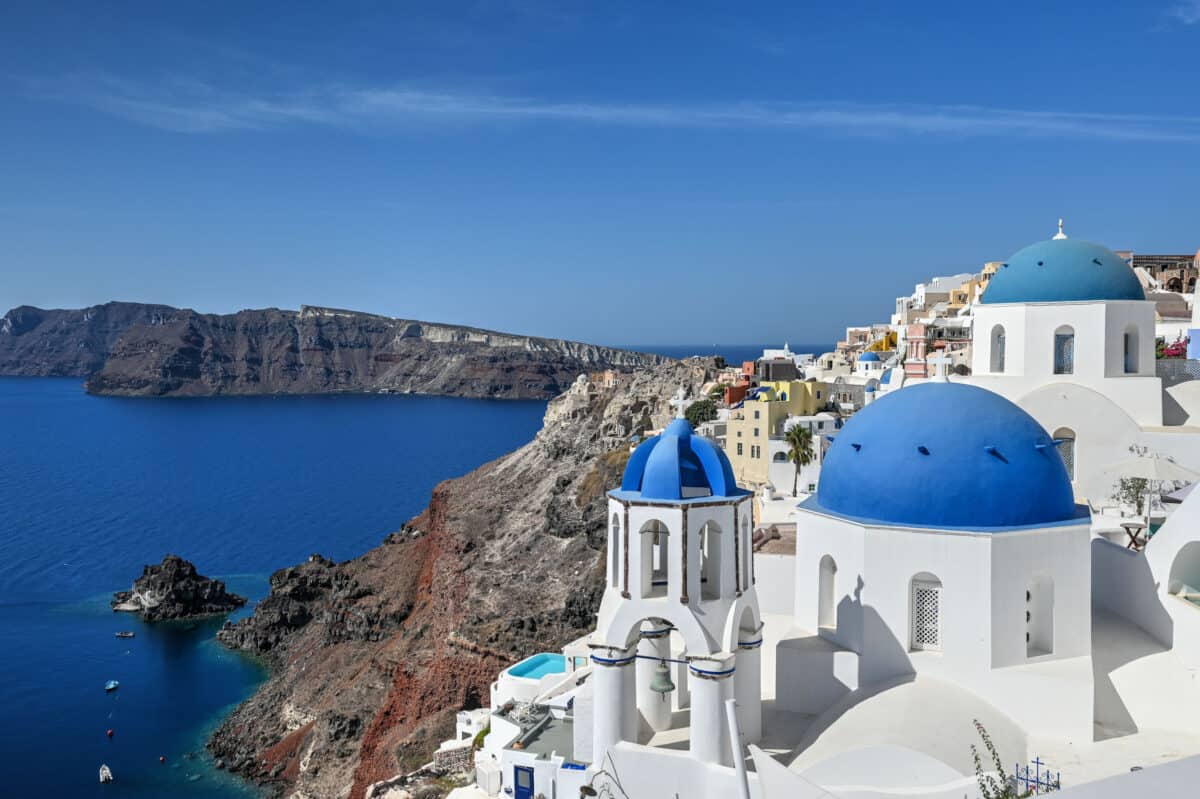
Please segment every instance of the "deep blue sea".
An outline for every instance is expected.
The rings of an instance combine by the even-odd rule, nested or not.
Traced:
[[[176,552],[254,601],[266,594],[268,573],[318,552],[338,560],[360,555],[424,507],[436,482],[465,472],[530,440],[539,427],[546,403],[393,396],[179,399],[119,399],[86,396],[78,379],[0,378],[0,666],[0,797],[59,797],[248,797],[254,795],[236,779],[213,769],[202,748],[206,733],[264,677],[254,660],[225,650],[212,638],[221,621],[148,625],[107,608],[111,592],[128,587],[144,565]],[[101,763],[109,763],[118,781],[101,787],[96,776]],[[109,678],[121,681],[119,690],[107,695],[102,687]],[[120,628],[137,631],[132,641],[113,638]]]

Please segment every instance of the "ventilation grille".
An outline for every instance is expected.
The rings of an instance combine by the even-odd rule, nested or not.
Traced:
[[[912,589],[912,620],[911,641],[913,650],[941,650],[940,629],[940,600],[941,588],[940,584],[923,581],[914,581]]]

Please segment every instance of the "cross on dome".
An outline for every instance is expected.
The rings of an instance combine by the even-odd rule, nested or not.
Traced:
[[[683,385],[681,385],[673,398],[668,403],[676,408],[676,414],[675,418],[680,419],[685,419],[685,414],[684,412],[688,404],[686,398],[686,391]]]
[[[1064,221],[1061,217],[1058,220],[1058,232],[1052,238],[1052,240],[1062,240],[1068,238],[1063,229],[1064,225]]]

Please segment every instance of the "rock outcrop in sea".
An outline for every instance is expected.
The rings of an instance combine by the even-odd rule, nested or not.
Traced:
[[[225,614],[247,603],[245,598],[227,591],[224,582],[200,575],[193,564],[176,555],[168,554],[159,565],[145,565],[142,575],[134,582],[131,590],[116,592],[110,606],[115,611],[138,612],[146,622]]]
[[[127,303],[112,303],[74,311],[19,307],[0,318],[0,375],[85,376],[89,392],[109,395],[154,396],[349,393],[408,393],[498,399],[548,399],[564,391],[580,373],[641,368],[666,361],[663,357],[569,341],[508,334],[461,326],[391,318],[360,312],[305,306],[298,311],[274,309],[248,310],[226,315],[202,314],[191,310]]]
[[[219,727],[208,746],[228,767],[278,795],[364,797],[369,785],[425,764],[438,743],[453,735],[455,712],[487,704],[490,684],[501,668],[538,651],[554,651],[592,628],[604,584],[605,490],[617,486],[629,455],[630,436],[665,424],[672,414],[667,401],[682,384],[693,394],[716,372],[710,359],[688,359],[621,376],[615,387],[603,388],[581,379],[548,405],[542,429],[531,443],[466,475],[437,485],[428,508],[363,556],[339,564],[318,556],[271,576],[271,593],[249,618],[227,625],[218,635],[227,645],[259,654],[272,666],[272,676]]]

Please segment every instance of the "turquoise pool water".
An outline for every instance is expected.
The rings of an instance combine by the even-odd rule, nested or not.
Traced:
[[[553,653],[540,653],[526,659],[511,667],[508,671],[510,675],[533,680],[537,680],[549,674],[566,673],[566,659],[564,655]]]

